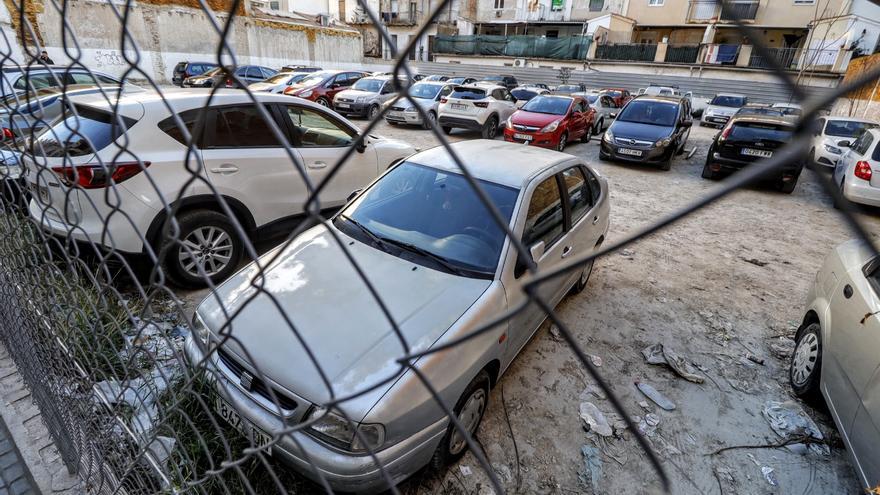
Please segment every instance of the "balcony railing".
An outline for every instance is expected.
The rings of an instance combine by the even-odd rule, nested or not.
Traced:
[[[688,16],[688,22],[703,23],[709,22],[714,20],[727,21],[731,22],[738,18],[747,21],[755,20],[760,3],[759,0],[732,0],[728,2],[722,7],[722,2],[715,0],[691,0],[689,3]]]

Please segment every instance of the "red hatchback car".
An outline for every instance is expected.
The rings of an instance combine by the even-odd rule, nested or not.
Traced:
[[[328,108],[332,108],[332,102],[334,97],[337,93],[350,87],[358,80],[368,75],[367,73],[358,71],[347,71],[329,70],[316,72],[298,82],[298,83],[288,87],[284,90],[284,94],[295,96],[316,102]]]
[[[595,118],[595,111],[583,98],[557,95],[539,95],[530,100],[519,110],[513,113],[506,123],[504,133],[504,140],[555,149],[562,152],[568,142],[579,140],[586,143],[590,140]]]
[[[621,108],[634,97],[627,89],[621,88],[605,88],[601,90],[601,93],[606,94],[612,98],[615,102],[619,108]]]

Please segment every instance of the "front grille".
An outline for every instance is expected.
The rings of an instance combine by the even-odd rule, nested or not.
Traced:
[[[348,102],[350,103],[355,101],[352,99],[340,97],[341,98],[337,98],[337,101],[342,102]]]
[[[217,349],[218,356],[224,365],[239,379],[246,369],[230,355],[222,349]],[[258,377],[254,376],[251,383],[250,392],[258,394],[269,401],[274,403],[268,385]],[[291,399],[277,389],[272,389],[281,408],[289,411],[294,410],[297,406],[297,402]]]
[[[513,127],[514,129],[519,131],[534,132],[539,130],[541,128],[534,126],[529,126],[517,124],[514,124]]]
[[[639,147],[649,147],[653,146],[654,142],[650,141],[638,140],[626,138],[615,138],[615,144],[620,146]]]
[[[404,107],[392,106],[391,109],[393,111],[404,111],[405,109]]]

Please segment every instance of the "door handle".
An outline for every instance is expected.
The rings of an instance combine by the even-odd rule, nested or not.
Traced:
[[[322,161],[314,161],[316,162],[311,162],[308,164],[308,168],[317,169],[322,169],[327,167],[327,166],[326,162]]]
[[[847,299],[851,298],[853,294],[853,290],[851,286],[852,285],[847,284],[844,286],[843,293],[845,298]]]
[[[565,246],[562,251],[561,257],[564,258],[565,258],[571,254],[573,250],[571,246]]]
[[[592,221],[592,224],[595,225],[599,222],[599,216],[595,216]]]
[[[232,174],[238,172],[239,168],[235,165],[226,163],[221,165],[221,166],[210,169],[211,173],[226,174]]]

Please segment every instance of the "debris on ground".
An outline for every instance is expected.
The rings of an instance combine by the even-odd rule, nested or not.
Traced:
[[[800,443],[786,445],[789,450],[796,453],[804,453],[808,449],[819,455],[830,456],[830,448],[824,441],[824,437],[816,424],[799,405],[791,401],[782,402],[772,401],[767,401],[762,413],[776,434],[783,438],[799,435],[807,435],[811,438],[820,441],[816,443],[811,442],[807,445]]]
[[[606,394],[598,386],[592,385],[587,385],[581,393],[579,397],[582,400],[589,400],[593,396],[599,399],[603,400],[607,399]]]
[[[778,482],[775,475],[773,468],[766,466],[762,466],[761,470],[764,477],[767,482],[772,486],[778,486]]]
[[[593,366],[597,367],[601,367],[603,363],[602,359],[601,357],[596,355],[588,354],[588,357],[593,365]]]
[[[635,253],[633,250],[629,249],[622,249],[619,253],[620,256],[627,257],[631,259],[634,255]]]
[[[792,339],[780,336],[775,342],[770,344],[771,352],[780,359],[786,360],[792,355],[796,347],[796,342]]]
[[[637,381],[635,384],[639,390],[661,408],[667,410],[674,410],[676,407],[672,401],[662,394],[649,384]]]
[[[472,471],[470,467],[466,465],[463,464],[459,466],[460,471],[463,476],[468,477],[472,474]]]
[[[612,436],[613,431],[603,413],[593,403],[584,401],[580,404],[579,411],[579,416],[584,422],[588,431],[592,431],[604,437]]]
[[[748,354],[744,357],[750,361],[759,365],[763,366],[765,362],[763,358],[760,358],[752,354]]]
[[[750,258],[740,257],[740,259],[748,263],[755,265],[759,267],[763,267],[770,263],[765,261],[764,261],[754,258]]]
[[[583,445],[581,451],[584,463],[584,470],[579,473],[579,480],[586,486],[590,486],[594,494],[598,489],[598,484],[600,480],[602,472],[602,462],[599,449],[589,445]]]
[[[644,418],[637,416],[633,418],[634,422],[635,422],[640,433],[645,436],[652,437],[655,433],[660,421],[659,416],[649,413]]]
[[[704,382],[704,378],[696,373],[697,370],[687,361],[676,352],[660,343],[654,343],[641,351],[647,363],[658,365],[664,364],[670,367],[676,374],[689,381],[700,384]]]
[[[563,341],[563,337],[562,337],[559,329],[555,324],[551,324],[549,331],[550,334],[553,339],[557,341]]]
[[[639,401],[638,404],[641,407],[646,410],[650,410],[650,406],[647,401]]]

